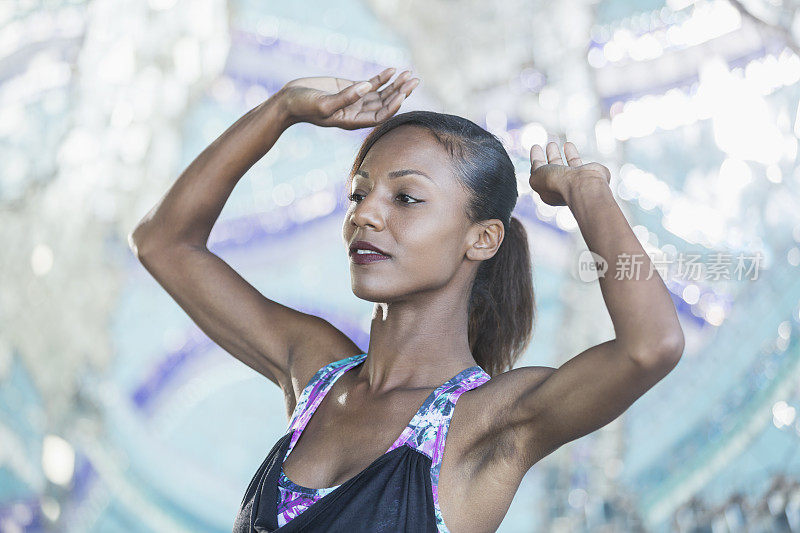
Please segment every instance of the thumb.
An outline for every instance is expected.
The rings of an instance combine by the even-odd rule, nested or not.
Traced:
[[[335,94],[326,97],[326,105],[331,114],[332,113],[357,101],[372,89],[372,83],[367,81],[363,82],[355,83]]]

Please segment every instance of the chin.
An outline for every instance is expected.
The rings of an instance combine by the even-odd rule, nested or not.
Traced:
[[[376,303],[388,301],[391,297],[390,292],[384,289],[366,286],[365,285],[354,282],[352,284],[352,293],[358,298],[367,301]]]
[[[398,288],[396,283],[388,283],[385,276],[372,276],[363,273],[351,274],[351,288],[354,295],[360,299],[367,301],[378,303],[389,302],[397,299],[403,294],[398,294]]]

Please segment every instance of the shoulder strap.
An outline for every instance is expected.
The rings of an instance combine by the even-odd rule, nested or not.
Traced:
[[[438,412],[440,416],[439,420],[434,430],[435,438],[428,440],[426,453],[431,459],[430,477],[434,509],[437,524],[437,528],[441,531],[448,531],[443,521],[438,495],[438,483],[444,449],[450,421],[452,417],[456,403],[461,394],[477,387],[490,380],[490,375],[480,368],[466,379],[453,386],[442,398]]]
[[[441,459],[441,453],[443,449],[447,431],[456,401],[461,394],[484,383],[490,379],[489,375],[479,367],[475,366],[462,372],[457,379],[453,379],[437,390],[435,395],[427,400],[395,446],[406,444],[430,457],[433,463]]]
[[[302,427],[308,420],[328,390],[339,376],[347,370],[358,364],[366,357],[366,353],[362,353],[329,363],[318,370],[311,378],[301,393],[287,427],[287,431],[293,431],[297,426]]]
[[[435,440],[435,444],[429,455],[432,460],[432,466],[436,466],[437,473],[442,457],[447,434],[456,403],[461,394],[472,389],[476,388],[489,380],[491,376],[482,369],[478,368],[477,370],[465,379],[454,385],[442,396],[438,410],[440,418],[437,427],[437,437]]]

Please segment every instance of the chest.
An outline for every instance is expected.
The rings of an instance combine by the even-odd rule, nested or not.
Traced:
[[[358,509],[358,520],[364,523],[387,525],[393,520],[407,525],[385,531],[408,530],[408,520],[417,520],[445,532],[449,526],[452,532],[494,530],[504,515],[514,491],[510,486],[488,487],[492,495],[486,495],[485,479],[478,480],[475,476],[488,454],[482,450],[491,445],[482,436],[486,436],[487,405],[473,394],[488,377],[476,366],[462,371],[436,389],[422,388],[393,392],[389,395],[366,398],[359,394],[358,380],[341,375],[357,360],[349,365],[318,374],[303,391],[292,414],[290,430],[282,439],[283,446],[265,468],[266,483],[250,485],[276,491],[267,495],[268,505],[263,507],[265,520],[273,521],[275,504],[279,508],[278,519],[288,527],[305,527],[311,522],[326,523],[326,531],[332,531],[327,521],[342,519],[345,533],[352,532],[350,509]],[[490,478],[503,474],[492,469]],[[282,479],[279,496],[276,480]],[[421,526],[414,531],[429,531]],[[454,409],[459,397],[459,410]]]
[[[323,488],[341,484],[359,473],[399,443],[401,436],[410,433],[412,422],[422,422],[420,411],[414,412],[430,393],[431,389],[397,392],[383,398],[364,399],[345,392],[339,394],[335,386],[317,408],[299,434],[283,464],[284,474],[295,483],[308,488]]]

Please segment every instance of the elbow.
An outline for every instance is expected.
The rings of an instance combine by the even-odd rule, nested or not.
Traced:
[[[137,241],[135,237],[136,229],[127,235],[127,241],[129,249],[134,253],[134,256],[139,257],[139,247]]]
[[[656,368],[665,369],[667,373],[672,370],[678,363],[683,354],[685,346],[685,340],[682,329],[679,326],[675,331],[668,334],[664,334],[656,340],[644,347],[636,347],[627,351],[633,359],[645,366]]]
[[[127,241],[129,248],[133,253],[135,257],[141,261],[144,255],[145,247],[145,240],[143,234],[143,226],[140,224],[135,227],[134,230],[127,235]]]
[[[127,236],[128,246],[138,260],[144,264],[147,257],[156,252],[160,253],[171,247],[163,242],[158,242],[151,236],[146,235],[144,226],[140,224]]]
[[[164,231],[164,224],[156,224],[146,217],[127,236],[128,246],[138,260],[143,261],[146,256],[155,255],[160,256],[182,248],[191,249],[206,249],[208,234],[190,236],[174,231]]]
[[[153,233],[152,229],[140,223],[127,237],[128,245],[136,258],[144,263],[145,258],[154,254],[160,256],[172,251],[184,245],[194,246],[187,242],[164,238],[163,236]]]
[[[656,351],[656,356],[663,359],[675,360],[679,360],[683,353],[685,346],[685,340],[682,328],[679,323],[674,328],[665,333],[660,336],[660,342]]]
[[[661,351],[658,355],[659,360],[666,362],[670,370],[676,366],[680,360],[683,354],[685,346],[685,339],[681,328],[679,327],[676,332],[665,338],[662,344]]]

